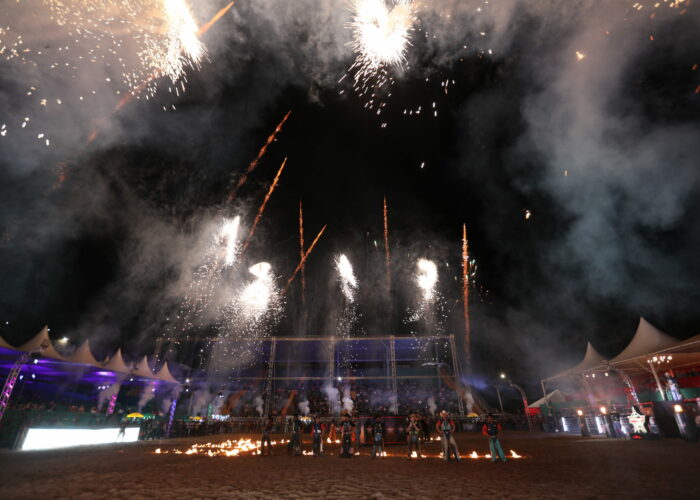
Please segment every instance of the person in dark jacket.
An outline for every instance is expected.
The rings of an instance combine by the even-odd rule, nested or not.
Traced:
[[[375,458],[376,455],[383,456],[384,450],[384,443],[385,427],[380,416],[376,415],[374,421],[372,432],[373,445],[371,458]]]
[[[504,462],[507,460],[503,451],[500,441],[500,437],[502,430],[502,426],[497,422],[495,420],[493,414],[488,414],[486,421],[482,428],[482,434],[488,438],[491,457],[492,462],[496,462],[499,459]]]
[[[261,455],[265,455],[265,447],[267,443],[267,454],[271,456],[272,455],[271,436],[270,438],[273,428],[273,421],[272,417],[268,417],[263,423],[262,429],[261,444]]]
[[[341,440],[341,450],[340,457],[345,458],[350,458],[354,455],[351,450],[352,448],[352,437],[354,433],[355,424],[350,420],[350,415],[346,413],[343,415],[343,419],[340,426]]]
[[[325,429],[325,425],[321,423],[319,415],[314,418],[311,428],[313,447],[312,447],[314,456],[322,456],[323,448],[323,436]]]

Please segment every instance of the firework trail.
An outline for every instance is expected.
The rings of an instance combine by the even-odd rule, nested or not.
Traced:
[[[316,244],[327,227],[327,225],[324,225],[313,241],[308,249],[304,254],[301,260],[291,276],[288,281],[282,293],[284,295],[295,278],[297,274],[301,268],[305,263],[309,255],[310,255]]]
[[[299,232],[300,254],[300,261],[304,260],[305,245],[304,240],[303,213],[302,201],[300,199],[299,206]],[[306,284],[305,275],[305,264],[302,264],[301,270],[302,300],[302,305],[305,305],[306,300],[305,293]]]
[[[386,278],[389,298],[391,294],[392,283],[391,278],[391,261],[390,256],[389,237],[388,214],[387,200],[385,195],[383,203],[383,214],[384,232],[385,254]]]
[[[275,189],[288,158],[285,158],[272,183],[259,209],[253,224],[245,241],[241,249],[241,253],[245,252],[255,232],[257,225],[261,219],[267,204],[271,196]]]
[[[212,19],[200,27],[197,32],[197,36],[201,37],[203,35],[217,22],[234,6],[236,0],[232,1],[226,6],[218,11],[212,18]]]
[[[467,234],[466,224],[463,224],[462,247],[462,261],[463,295],[463,312],[465,327],[465,356],[468,373],[471,369],[471,352],[470,348],[471,340],[471,331],[469,309],[469,281],[470,269]]]
[[[287,120],[291,113],[290,109],[286,114],[272,133],[268,137],[265,143],[261,148],[257,156],[249,165],[245,173],[238,181],[234,189],[230,192],[227,200],[229,203],[235,200],[238,189],[242,187],[247,181],[248,175],[254,171],[262,157],[264,156],[268,148],[276,138],[277,134],[281,131],[284,124]]]
[[[348,303],[353,303],[355,299],[355,294],[358,287],[358,283],[351,264],[346,255],[341,254],[335,257],[334,262],[335,268],[337,272],[342,292]]]

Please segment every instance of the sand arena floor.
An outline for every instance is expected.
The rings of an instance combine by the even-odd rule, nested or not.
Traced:
[[[306,498],[600,498],[691,498],[696,496],[700,472],[700,443],[691,444],[676,440],[641,442],[550,435],[537,433],[507,432],[502,439],[505,451],[514,450],[524,458],[495,464],[483,458],[471,459],[465,456],[474,451],[483,456],[489,450],[485,439],[475,434],[460,434],[458,440],[463,462],[447,462],[437,459],[439,443],[431,443],[424,449],[428,458],[410,461],[405,458],[405,447],[387,447],[391,457],[371,460],[368,448],[361,448],[361,456],[350,459],[338,459],[337,445],[332,445],[324,458],[286,456],[286,445],[277,445],[273,457],[242,456],[232,457],[174,454],[173,449],[187,450],[192,444],[241,437],[221,436],[93,447],[79,449],[32,452],[0,451],[0,499],[123,499]],[[154,454],[156,447],[169,453]],[[305,435],[305,449],[311,448]]]

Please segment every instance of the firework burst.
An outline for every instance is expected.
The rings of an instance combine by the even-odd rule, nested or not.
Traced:
[[[352,265],[345,254],[341,254],[335,257],[334,262],[335,268],[337,272],[342,292],[349,304],[355,302],[355,294],[358,287],[358,283],[354,273]]]
[[[244,287],[241,291],[237,299],[237,305],[245,319],[257,323],[262,319],[278,299],[279,293],[275,286],[270,263],[262,262],[249,267],[249,272],[256,278]]]
[[[438,279],[438,273],[436,264],[432,261],[424,258],[418,260],[417,265],[418,271],[416,275],[416,282],[422,293],[422,300],[426,305],[432,302],[435,296],[435,289]]]
[[[350,44],[356,56],[350,70],[354,72],[355,90],[363,95],[370,87],[383,85],[392,81],[386,70],[392,67],[401,67],[406,61],[406,56],[412,32],[416,19],[414,6],[412,0],[353,0],[351,4],[352,20],[348,26],[353,32],[353,40]]]

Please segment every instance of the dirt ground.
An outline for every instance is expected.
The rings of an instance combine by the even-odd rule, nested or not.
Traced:
[[[362,447],[360,456],[349,459],[338,459],[337,445],[333,445],[322,458],[286,456],[286,445],[277,445],[273,457],[242,456],[231,457],[173,454],[175,448],[185,450],[193,443],[211,441],[212,437],[103,446],[68,450],[30,452],[0,451],[0,499],[129,499],[298,498],[568,498],[691,498],[697,495],[700,454],[700,445],[674,440],[643,442],[511,432],[504,434],[502,441],[507,454],[511,449],[524,456],[504,463],[492,463],[484,458],[472,459],[465,456],[474,451],[482,456],[489,451],[486,441],[475,433],[457,436],[463,462],[445,462],[437,458],[440,444],[431,442],[424,451],[428,458],[409,461],[404,457],[404,447],[388,446],[390,457],[373,460],[369,457],[370,450]],[[218,441],[239,436],[217,436]],[[152,453],[159,447],[168,454]]]

